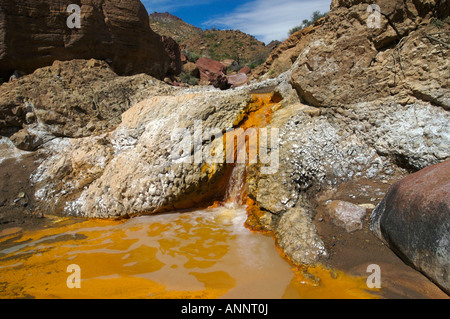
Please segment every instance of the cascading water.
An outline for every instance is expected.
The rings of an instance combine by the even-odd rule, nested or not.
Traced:
[[[206,209],[139,217],[124,221],[84,220],[54,217],[52,225],[39,231],[25,232],[18,229],[0,234],[0,298],[247,298],[260,299],[299,298],[320,298],[371,297],[363,292],[364,281],[350,279],[333,280],[324,272],[321,287],[301,282],[289,263],[282,259],[274,244],[272,237],[252,232],[243,226],[247,218],[246,208],[243,204],[246,163],[235,163],[230,177],[225,199],[221,204]],[[253,117],[249,117],[243,126],[250,127],[267,120],[267,114],[258,107]],[[80,288],[70,288],[71,273],[66,270],[74,265],[80,269]],[[258,97],[261,103],[270,99]]]

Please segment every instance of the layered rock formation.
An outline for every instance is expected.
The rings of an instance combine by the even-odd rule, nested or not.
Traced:
[[[44,211],[79,216],[105,218],[131,216],[194,207],[220,197],[225,187],[231,166],[225,165],[223,157],[217,161],[208,161],[209,155],[224,147],[220,135],[227,130],[234,128],[242,119],[251,100],[248,90],[233,92],[213,90],[195,93],[181,92],[172,96],[154,96],[135,105],[122,115],[122,122],[114,131],[91,137],[54,142],[46,149],[41,151],[48,156],[31,179],[37,188],[36,197],[40,202],[40,206]]]
[[[295,34],[278,47],[260,71],[263,79],[276,77],[281,72],[297,91],[301,103],[292,102],[274,114],[271,126],[280,128],[280,167],[277,173],[270,175],[260,175],[257,170],[249,170],[247,192],[258,208],[250,211],[259,224],[256,228],[277,233],[282,218],[292,210],[305,209],[311,219],[315,213],[310,201],[319,190],[332,189],[346,181],[364,179],[383,181],[442,162],[450,156],[449,114],[448,61],[448,20],[440,25],[436,25],[436,19],[442,18],[442,12],[434,13],[440,2],[379,2],[383,14],[380,29],[369,29],[366,22],[369,16],[367,9],[368,3],[360,1],[347,1],[342,3],[334,2],[328,15],[314,25]],[[298,258],[299,254],[291,253],[295,262],[317,263],[324,254],[319,253]],[[317,244],[309,244],[310,252],[316,251]],[[298,235],[296,240],[303,242],[302,236]]]
[[[67,12],[67,8],[70,3],[64,3],[58,0],[37,0],[23,2],[11,0],[1,0],[0,5],[0,77],[7,79],[17,70],[27,73],[31,73],[38,68],[50,65],[56,60],[87,59],[93,58],[101,60],[109,60],[115,72],[121,75],[132,75],[140,73],[145,73],[161,79],[166,75],[170,62],[159,36],[151,30],[146,9],[139,0],[122,1],[116,0],[107,1],[101,0],[83,0],[73,2],[81,7],[80,28],[68,28],[67,20],[72,12]]]
[[[120,124],[120,115],[138,102],[152,95],[169,95],[175,90],[150,76],[143,74],[127,77],[119,77],[106,62],[94,60],[73,60],[63,62],[57,61],[51,66],[39,69],[32,74],[0,86],[0,132],[6,136],[11,136],[14,143],[20,148],[28,150],[34,150],[40,145],[53,138],[58,137],[76,138],[94,135],[113,130]]]
[[[444,43],[448,40],[440,28],[436,27],[436,18],[444,19],[448,17],[448,4],[444,1],[377,1],[381,11],[379,15],[379,27],[369,29],[367,22],[373,14],[367,11],[370,1],[333,1],[330,13],[314,25],[294,34],[274,51],[267,61],[255,74],[263,77],[274,77],[287,70],[296,62],[298,63],[292,77],[292,81],[303,101],[308,104],[319,107],[327,107],[344,105],[378,99],[391,95],[396,95],[402,98],[411,96],[448,109],[450,105],[448,83],[449,61],[445,58],[447,48]],[[439,36],[445,36],[439,40],[432,35],[439,32]]]

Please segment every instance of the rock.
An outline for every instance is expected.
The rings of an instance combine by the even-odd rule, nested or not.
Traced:
[[[315,25],[299,31],[293,34],[282,43],[273,48],[273,50],[265,62],[265,63],[253,70],[253,76],[256,78],[266,79],[267,78],[275,78],[290,69],[299,55],[306,47],[309,44],[315,33],[320,27]]]
[[[74,138],[88,136],[112,130],[120,124],[120,115],[138,102],[153,94],[166,95],[174,91],[174,89],[150,76],[143,74],[127,77],[119,77],[106,62],[95,60],[73,60],[64,62],[55,61],[52,66],[39,69],[33,73],[10,83],[6,83],[0,86],[0,132],[10,130],[16,132],[27,128],[28,133],[23,132],[13,138],[18,146],[29,150],[36,147],[38,141],[45,142],[56,136],[62,136]],[[29,132],[40,138],[30,138]]]
[[[271,41],[269,44],[268,43],[266,47],[269,48],[270,51],[274,50],[277,46],[281,44],[283,42],[276,40]]]
[[[326,207],[325,211],[327,215],[330,219],[336,226],[344,228],[349,233],[359,230],[363,229],[363,221],[366,214],[366,209],[357,205],[348,202],[342,201],[331,201]]]
[[[281,218],[275,232],[276,243],[293,263],[297,265],[316,265],[321,258],[325,258],[327,255],[323,242],[319,237],[310,217],[304,209],[300,208],[291,208]]]
[[[392,186],[382,201],[371,215],[371,229],[393,249],[403,260],[423,273],[438,285],[448,294],[450,293],[450,279],[449,275],[450,263],[450,159],[440,164],[428,167],[401,180]]]
[[[278,220],[295,207],[309,207],[311,198],[325,187],[335,187],[347,180],[368,179],[380,182],[393,178],[396,173],[403,174],[442,162],[450,157],[450,137],[445,129],[449,123],[447,79],[448,63],[443,48],[427,39],[426,34],[443,32],[431,24],[435,1],[384,1],[380,2],[402,38],[399,47],[397,34],[386,19],[382,19],[381,29],[369,30],[366,23],[369,15],[366,10],[370,2],[349,0],[337,3],[327,15],[313,25],[294,34],[275,49],[265,64],[253,72],[252,77],[262,79],[289,79],[288,83],[296,89],[300,102],[291,101],[274,113],[270,127],[279,128],[279,168],[273,175],[263,175],[247,170],[247,179],[249,186],[246,191],[260,209],[272,213]],[[368,208],[358,208],[362,215]],[[444,23],[443,29],[448,30],[448,23]],[[276,231],[278,227],[275,222],[272,228]]]
[[[11,82],[18,79],[26,74],[24,74],[24,73],[17,70],[16,69],[9,79],[9,82]]]
[[[169,91],[163,91],[158,85],[159,81],[153,82],[152,90],[140,90],[147,98],[129,108],[122,116],[122,121],[114,129],[80,138],[57,138],[50,141],[36,155],[45,157],[31,178],[36,190],[35,196],[38,210],[51,214],[57,214],[104,218],[111,218],[155,213],[169,210],[191,208],[222,196],[231,166],[206,162],[205,156],[198,160],[198,155],[211,154],[212,150],[222,146],[223,139],[217,138],[212,141],[206,130],[211,128],[223,132],[236,126],[249,110],[252,101],[251,92],[269,87],[281,92],[289,99],[289,94],[295,92],[290,86],[286,86],[287,77],[282,80],[272,80],[247,86],[238,90],[220,91],[209,88],[202,88],[179,90],[170,87]],[[200,124],[204,128],[202,141],[198,142],[199,136],[198,130]],[[197,143],[189,145],[187,138],[193,143],[193,132]]]
[[[238,63],[234,60],[230,59],[226,59],[220,62],[220,63],[226,67],[224,68],[232,68],[238,66]]]
[[[212,85],[217,88],[219,88],[223,90],[228,88],[228,84],[226,75],[226,67],[219,62],[206,57],[201,57],[203,58],[198,59],[196,63],[200,73],[200,85]]]
[[[370,203],[366,203],[364,204],[360,204],[359,206],[365,209],[366,209],[367,212],[371,212],[377,207],[374,204]]]
[[[191,62],[188,62],[182,66],[182,72],[186,73],[194,77],[199,78],[200,76],[199,68],[198,68],[196,64]]]
[[[181,53],[180,59],[181,59],[182,64],[184,64],[188,62],[189,62],[188,57],[185,55],[187,54]]]
[[[249,66],[247,66],[243,67],[242,69],[240,69],[238,73],[241,73],[246,74],[246,75],[251,73],[251,70]]]
[[[181,51],[180,47],[176,41],[170,37],[166,36],[162,36],[161,38],[165,50],[170,59],[170,65],[168,70],[166,74],[169,76],[175,76],[180,74],[182,70]]]
[[[41,145],[42,145],[43,141],[40,137],[35,134],[31,133],[26,129],[23,129],[11,136],[10,139],[17,148],[21,150],[28,151],[33,151]]]
[[[115,72],[120,75],[131,75],[145,73],[163,79],[169,67],[170,61],[159,36],[151,30],[147,12],[143,4],[138,0],[123,1],[119,0],[103,1],[87,0],[77,1],[81,6],[81,28],[70,29],[67,24],[67,20],[71,13],[67,13],[67,8],[70,3],[64,4],[57,0],[31,0],[26,2],[18,2],[14,0],[2,0],[0,4],[2,27],[0,33],[0,50],[2,54],[0,58],[0,77],[7,79],[17,69],[29,74],[39,68],[51,65],[56,60],[88,59],[93,58],[100,60],[110,59]]]
[[[122,122],[114,131],[96,136],[59,141],[57,150],[53,151],[49,145],[43,152],[49,153],[32,178],[37,190],[35,195],[40,210],[50,214],[54,213],[97,218],[110,218],[148,214],[180,209],[192,208],[221,196],[229,173],[229,166],[214,162],[209,164],[204,154],[211,154],[212,150],[222,146],[223,140],[218,138],[211,142],[206,129],[218,129],[221,133],[232,128],[239,118],[249,102],[249,91],[238,92],[213,90],[204,92],[192,93],[184,92],[170,96],[157,96],[151,97],[133,106],[122,115]],[[199,135],[199,128],[205,134]]]
[[[242,86],[248,84],[248,78],[246,74],[242,73],[240,73],[236,74],[227,76],[228,82],[228,84],[232,87],[230,88],[234,88]]]

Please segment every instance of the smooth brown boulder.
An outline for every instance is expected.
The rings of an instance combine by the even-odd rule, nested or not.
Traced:
[[[383,200],[372,213],[371,220],[371,228],[379,237],[387,242],[391,248],[406,262],[422,272],[442,288],[445,292],[450,293],[450,279],[449,275],[450,265],[450,160],[439,164],[428,167],[403,179],[392,186]]]
[[[206,57],[201,57],[203,58],[198,59],[196,63],[200,73],[200,85],[212,85],[217,88],[219,88],[223,90],[228,88],[228,83],[226,75],[226,67],[219,62]]]
[[[0,77],[7,80],[17,69],[26,73],[31,73],[39,68],[50,65],[56,60],[88,59],[92,58],[100,60],[110,61],[115,72],[120,75],[131,75],[143,73],[162,79],[169,68],[170,60],[164,48],[159,35],[151,30],[147,11],[139,0],[129,0],[125,1],[117,0],[83,0],[75,2],[81,7],[81,28],[68,28],[67,21],[72,12],[66,12],[70,2],[65,3],[58,0],[29,0],[25,1],[3,0],[0,3]]]

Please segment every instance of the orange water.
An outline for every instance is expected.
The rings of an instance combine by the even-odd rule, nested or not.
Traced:
[[[155,298],[229,298],[240,299],[321,298],[370,298],[374,297],[366,289],[365,278],[354,278],[343,273],[319,267],[306,269],[295,268],[281,257],[271,236],[253,232],[244,227],[247,217],[246,207],[241,204],[246,201],[243,193],[245,164],[237,164],[228,183],[226,204],[218,204],[210,209],[135,218],[125,221],[77,220],[66,218],[54,220],[53,225],[35,232],[23,232],[17,228],[3,231],[0,235],[0,298],[114,298],[118,299]],[[279,101],[273,94],[254,95],[247,114],[240,124],[241,128],[261,127],[267,124]],[[69,265],[77,265],[79,269],[80,288],[70,288],[66,280],[73,275],[67,271]],[[230,151],[235,153],[241,145]]]
[[[341,273],[333,272],[320,267],[308,270],[308,274],[292,268],[279,254],[271,237],[251,232],[243,226],[246,218],[245,208],[233,208],[219,207],[206,210],[135,218],[124,222],[90,220],[75,223],[69,219],[57,220],[52,227],[34,232],[10,234],[0,238],[0,298],[117,298],[121,299],[136,298],[250,298],[254,299],[303,298],[368,298],[372,296],[366,290],[364,278],[353,278]],[[66,281],[72,273],[67,273],[67,267],[73,264],[80,266],[81,288],[69,288]]]

